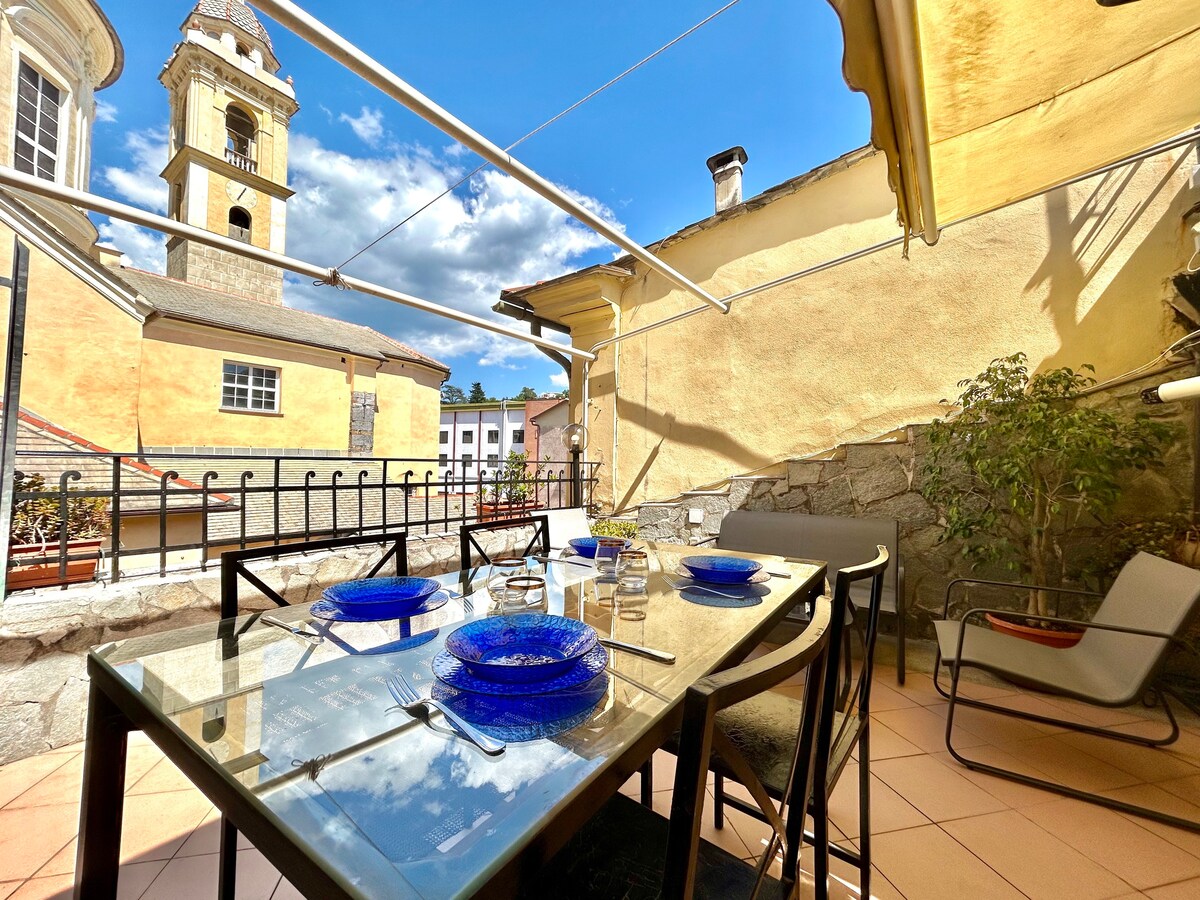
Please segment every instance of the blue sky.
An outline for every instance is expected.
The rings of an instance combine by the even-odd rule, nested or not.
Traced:
[[[842,34],[826,0],[743,0],[714,21],[513,152],[516,156],[623,226],[636,241],[648,243],[712,213],[712,186],[704,159],[736,143],[749,151],[744,187],[747,197],[868,142],[869,110],[863,96],[849,92],[841,78]],[[557,2],[537,0],[501,5],[480,0],[406,0],[402,2],[307,0],[301,5],[487,137],[505,146],[721,7],[724,0]],[[301,109],[292,123],[288,253],[321,265],[336,265],[480,162],[441,133],[264,17],[285,75],[293,76]],[[501,288],[548,278],[613,257],[617,250],[494,169],[488,169],[349,267],[347,272],[448,305],[484,315]],[[96,129],[92,190],[164,212],[167,97],[157,77],[193,4],[190,0],[101,0],[125,45],[127,61],[121,80],[98,96],[104,102]],[[514,395],[524,384],[541,391],[561,388],[561,370],[529,346],[374,299],[312,286],[297,279],[287,282],[284,302],[374,327],[441,359],[453,368],[451,382],[465,388],[478,379],[492,396]],[[166,261],[158,236],[99,218],[102,234],[140,266],[161,271]]]

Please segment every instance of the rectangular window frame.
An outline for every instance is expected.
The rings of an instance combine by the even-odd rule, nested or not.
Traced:
[[[515,429],[512,434],[512,444],[525,444],[525,429]]]
[[[487,459],[486,466],[495,468],[499,466],[499,454],[488,454],[486,459]]]
[[[463,467],[464,471],[469,468],[474,464],[473,458],[473,454],[469,453],[463,453],[460,458],[462,467]]]
[[[461,434],[461,442],[465,444],[474,443],[474,430],[464,430]]]
[[[235,360],[223,360],[221,385],[220,410],[224,412],[255,415],[282,416],[282,374],[279,368]],[[227,402],[231,396],[235,402]],[[239,405],[239,400],[244,401],[244,405]],[[268,400],[272,405],[266,407]],[[265,405],[255,406],[257,402]]]
[[[13,112],[13,151],[12,164],[18,171],[56,183],[62,183],[66,150],[63,144],[63,107],[67,102],[70,92],[24,56],[17,56]],[[29,82],[34,94],[33,99],[22,97],[22,85]],[[33,134],[26,134],[22,129],[22,123],[29,123]],[[49,164],[49,175],[44,167],[47,160]],[[50,90],[57,94],[56,98],[50,96]],[[27,69],[33,78],[25,77]]]
[[[449,466],[449,455],[446,453],[439,453],[439,467],[445,468]]]
[[[499,444],[500,433],[498,429],[490,429],[487,434],[487,444]]]
[[[446,430],[441,430],[439,434],[439,444],[443,445],[449,443],[449,432]]]

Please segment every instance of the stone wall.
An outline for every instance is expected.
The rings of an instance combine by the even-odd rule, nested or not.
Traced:
[[[931,620],[941,615],[947,583],[962,576],[1015,580],[1004,568],[982,572],[961,556],[959,545],[940,543],[942,530],[937,512],[921,495],[926,425],[913,425],[891,435],[887,442],[844,445],[819,457],[791,460],[773,474],[731,478],[725,490],[687,492],[677,501],[641,506],[638,519],[639,535],[645,539],[693,544],[717,534],[724,515],[735,509],[833,516],[896,519],[900,525],[900,556],[905,572],[909,635],[932,637]],[[1191,411],[1187,403],[1145,407],[1139,397],[1142,388],[1189,374],[1184,369],[1172,375],[1144,378],[1107,391],[1097,392],[1080,402],[1115,407],[1130,415],[1140,411],[1180,425],[1179,435],[1165,453],[1163,469],[1132,474],[1116,515],[1123,520],[1163,517],[1172,513],[1189,511],[1192,492]],[[689,513],[693,508],[704,511],[701,524],[689,524]]]
[[[0,765],[83,739],[87,700],[86,654],[92,647],[106,642],[217,620],[220,606],[220,567],[204,572],[180,573],[167,578],[132,579],[113,585],[94,584],[61,590],[49,589],[11,594],[0,607]],[[317,600],[325,586],[366,575],[383,552],[377,547],[335,553],[327,552],[288,558],[279,563],[267,559],[249,567],[293,605]],[[409,572],[419,575],[435,575],[459,569],[459,539],[457,534],[408,538]],[[515,551],[529,540],[528,528],[479,536],[490,556]],[[273,605],[242,580],[238,606],[244,611],[269,608]]]
[[[229,252],[175,237],[168,243],[167,276],[202,287],[245,298],[267,301],[277,305],[283,305],[283,275],[282,270],[257,261],[241,258]]]

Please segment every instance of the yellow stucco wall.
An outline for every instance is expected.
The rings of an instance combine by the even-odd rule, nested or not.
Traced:
[[[36,248],[31,250],[21,405],[109,450],[129,450],[137,447],[141,340],[141,323]],[[13,231],[0,224],[0,271],[7,275],[12,269]],[[0,289],[0,331],[7,332],[10,291]]]
[[[377,408],[375,422],[375,456],[381,456],[436,460],[438,453],[438,439],[440,416],[440,389],[442,373],[419,366],[396,362],[388,362],[375,377]]]
[[[1194,200],[1187,187],[1188,160],[1166,155],[949,229],[935,248],[914,244],[907,262],[896,247],[739,302],[727,317],[710,311],[601,351],[590,378],[590,458],[603,463],[598,500],[622,508],[642,500],[667,499],[686,489],[937,416],[941,399],[957,397],[956,383],[980,371],[993,358],[1023,350],[1038,367],[1092,363],[1102,379],[1146,363],[1182,332],[1168,303],[1170,277],[1187,263],[1182,213]],[[887,189],[883,157],[876,154],[756,210],[737,215],[666,246],[661,256],[719,298],[897,235],[893,197]],[[697,305],[697,301],[641,268],[617,296],[620,309],[600,331],[630,330]],[[566,288],[551,286],[524,294],[542,312]],[[574,343],[589,348],[599,335],[593,321],[575,326]],[[572,378],[573,418],[580,418],[581,364]]]

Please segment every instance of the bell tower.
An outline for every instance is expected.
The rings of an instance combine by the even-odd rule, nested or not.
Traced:
[[[293,193],[287,186],[288,128],[298,108],[290,78],[281,80],[270,37],[252,10],[241,0],[201,0],[182,25],[183,37],[159,77],[171,96],[170,161],[161,176],[168,181],[170,218],[282,254],[286,238],[286,203]],[[283,274],[276,268],[174,237],[168,244],[167,276],[227,293],[282,305]]]

